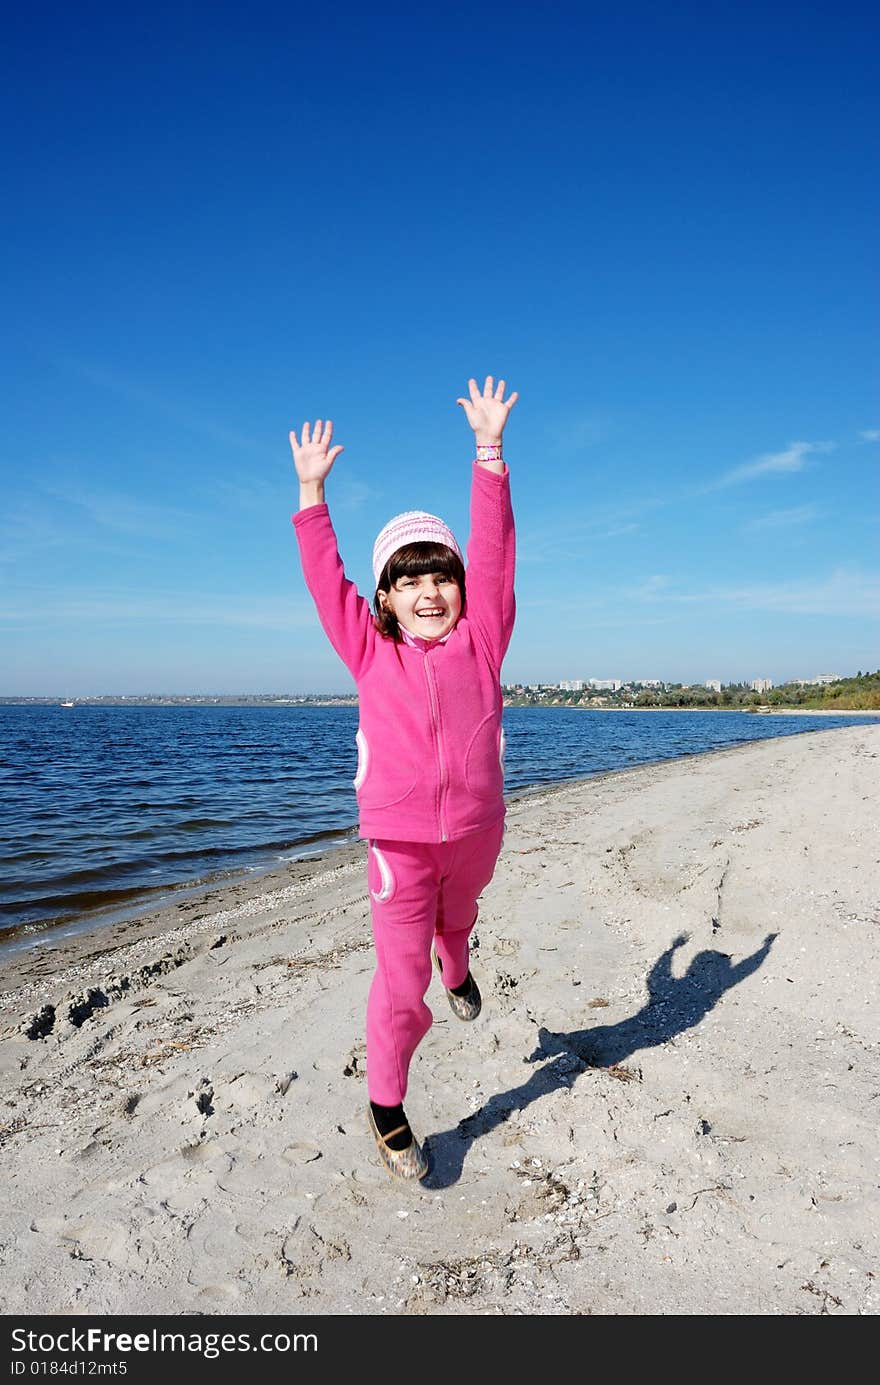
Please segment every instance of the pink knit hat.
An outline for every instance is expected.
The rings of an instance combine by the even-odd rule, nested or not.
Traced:
[[[427,542],[442,544],[450,548],[463,561],[461,551],[452,532],[440,518],[429,513],[418,511],[408,511],[395,516],[381,530],[374,544],[372,563],[375,581],[377,585],[383,570],[390,557],[399,549],[412,543]]]

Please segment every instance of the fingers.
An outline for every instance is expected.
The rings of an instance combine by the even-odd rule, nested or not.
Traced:
[[[505,403],[510,409],[519,397],[518,392],[514,393],[508,400],[504,402],[504,393],[507,382],[503,379],[498,380],[497,388],[494,384],[494,378],[490,375],[486,377],[482,393],[480,393],[476,380],[472,377],[468,382],[471,402],[475,405],[486,399],[493,399],[498,402]],[[458,399],[458,403],[466,402]]]
[[[301,433],[303,447],[312,443],[323,446],[329,446],[333,433],[333,425],[332,420],[323,421],[319,418],[315,422],[313,434],[311,430],[311,425],[307,420],[303,423]],[[295,430],[291,430],[289,437],[293,448],[301,445],[297,442]]]

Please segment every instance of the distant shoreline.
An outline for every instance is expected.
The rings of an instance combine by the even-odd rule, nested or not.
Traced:
[[[262,699],[258,697],[169,697],[113,697],[73,698],[65,702],[56,697],[32,698],[0,697],[0,707],[54,707],[75,710],[82,707],[99,708],[217,708],[240,707],[275,709],[279,708],[350,707],[357,710],[359,703],[357,696],[340,696]],[[677,706],[639,706],[603,705],[544,701],[534,702],[503,698],[503,708],[547,709],[552,708],[577,711],[602,712],[741,712],[753,715],[880,716],[880,708],[815,708],[806,706],[719,704],[712,703]]]
[[[242,696],[215,697],[159,696],[98,696],[65,699],[54,697],[0,697],[0,706],[65,707],[168,707],[183,708],[222,707],[237,706],[274,708],[328,706],[358,706],[357,696],[319,697],[263,698]]]

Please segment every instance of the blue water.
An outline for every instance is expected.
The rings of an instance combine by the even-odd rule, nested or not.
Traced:
[[[356,839],[355,769],[356,707],[92,706],[61,707],[0,705],[0,937],[31,935],[109,909],[132,912],[175,888],[237,872],[267,870],[335,843]],[[517,708],[505,710],[507,792],[766,738],[854,724],[853,718],[756,716],[735,712],[587,712],[556,708]]]

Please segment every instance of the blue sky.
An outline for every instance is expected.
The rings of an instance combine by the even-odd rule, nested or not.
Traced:
[[[350,690],[351,680],[320,632],[302,581],[290,515],[298,500],[286,433],[308,419],[332,417],[341,454],[327,491],[349,574],[367,590],[373,536],[393,512],[422,507],[444,515],[464,540],[472,438],[457,400],[469,376],[502,375],[520,395],[504,437],[519,530],[518,621],[503,678],[533,682],[575,677],[782,678],[880,666],[880,414],[872,372],[876,325],[876,107],[870,67],[880,28],[870,5],[650,4],[356,5],[50,6],[9,17],[1,98],[5,144],[3,510],[0,516],[0,694]]]

